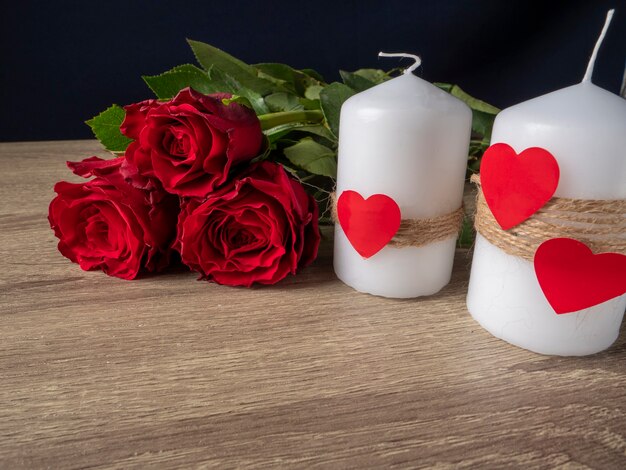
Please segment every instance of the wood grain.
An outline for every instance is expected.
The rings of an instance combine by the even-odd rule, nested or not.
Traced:
[[[609,351],[588,358],[558,358],[535,355],[493,338],[474,322],[464,307],[470,255],[459,250],[452,283],[436,296],[415,300],[390,300],[357,293],[336,280],[332,270],[331,241],[325,241],[319,260],[302,274],[272,287],[248,289],[229,288],[197,281],[194,274],[180,271],[129,282],[82,270],[56,252],[56,241],[45,219],[54,181],[72,178],[62,162],[101,153],[93,141],[0,144],[0,467],[7,468],[363,468],[367,467],[496,468],[626,468],[626,350],[625,333]]]

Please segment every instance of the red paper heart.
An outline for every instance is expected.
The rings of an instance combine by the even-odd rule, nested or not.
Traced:
[[[369,258],[381,250],[391,239],[396,233],[400,225],[401,217],[401,212],[396,202],[391,198],[383,194],[376,194],[365,199],[356,191],[347,190],[342,192],[337,202],[337,214],[339,222],[346,236],[356,251],[365,258]]]
[[[626,292],[626,256],[616,253],[603,253],[595,255],[585,244],[576,240],[567,238],[555,238],[543,242],[536,251],[534,258],[534,269],[541,288],[548,301],[557,314],[569,313],[593,306],[619,296]]]
[[[517,155],[513,148],[503,143],[496,143],[487,149],[482,159],[480,170],[481,184],[485,199],[496,220],[503,229],[507,230],[517,225],[527,219],[544,205],[553,195],[557,187],[559,178],[559,169],[557,161],[551,153],[544,149],[537,147],[528,148]]]

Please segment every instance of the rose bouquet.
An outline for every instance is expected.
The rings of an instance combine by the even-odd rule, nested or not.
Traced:
[[[160,75],[142,77],[157,97],[123,107],[114,105],[87,122],[105,148],[117,156],[107,161],[96,157],[67,165],[76,175],[94,178],[82,183],[59,182],[55,187],[57,195],[50,205],[49,222],[59,240],[59,252],[86,270],[99,269],[112,276],[131,280],[142,272],[157,272],[167,267],[174,251],[183,263],[206,279],[228,285],[273,284],[314,261],[320,240],[317,222],[329,223],[329,197],[334,185],[340,107],[347,97],[389,79],[393,72],[369,69],[340,73],[344,83],[328,83],[312,69],[296,70],[284,64],[270,63],[249,65],[208,44],[188,41],[202,69],[186,63]],[[489,141],[490,130],[497,109],[464,93],[456,86],[439,84],[442,88],[467,102],[474,111],[474,133],[469,151],[468,169],[475,168]]]

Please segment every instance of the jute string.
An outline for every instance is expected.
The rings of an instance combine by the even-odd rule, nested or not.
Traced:
[[[553,197],[540,209],[525,221],[506,231],[499,226],[487,204],[481,188],[479,175],[474,174],[470,180],[478,186],[474,226],[477,231],[492,244],[509,254],[532,261],[536,250],[540,244],[549,239],[563,237],[576,239],[586,244],[594,253],[605,252],[614,252],[626,254],[626,200],[588,200]]]
[[[400,227],[394,236],[387,244],[397,248],[411,247],[409,246],[417,247],[444,240],[457,235],[461,228],[464,216],[464,209],[462,205],[460,208],[450,213],[435,217],[418,219],[401,219]],[[334,222],[338,224],[336,193],[331,193],[331,216]]]

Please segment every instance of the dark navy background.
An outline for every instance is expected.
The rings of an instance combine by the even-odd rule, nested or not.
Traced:
[[[364,67],[391,68],[399,64],[393,59],[377,59],[378,50],[414,52],[422,56],[423,65],[418,74],[431,81],[455,82],[470,93],[502,108],[580,81],[609,7],[617,8],[613,23],[598,57],[594,83],[618,93],[626,60],[626,0],[589,0],[547,1],[498,0],[342,1],[145,1],[21,1],[3,2],[0,14],[0,140],[72,139],[92,137],[83,122],[112,103],[125,104],[152,96],[140,78],[141,74],[156,74],[183,63],[195,63],[184,38],[207,41],[250,63],[263,62],[284,62],[298,68],[311,67],[321,72],[329,81],[338,79],[338,69],[353,70]]]

